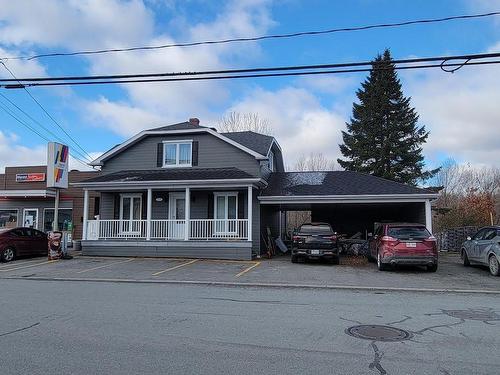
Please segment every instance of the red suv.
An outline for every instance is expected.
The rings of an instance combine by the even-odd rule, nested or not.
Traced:
[[[434,273],[438,267],[438,256],[436,240],[424,225],[412,223],[381,223],[376,226],[376,230],[374,235],[370,242],[370,254],[372,259],[376,259],[379,271],[386,270],[389,266],[404,265],[411,265],[426,266],[427,270]]]

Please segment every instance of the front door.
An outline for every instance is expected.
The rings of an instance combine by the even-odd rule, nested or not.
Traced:
[[[185,231],[185,192],[181,192],[177,193],[169,193],[169,221],[167,237],[174,239],[184,239]]]
[[[24,209],[23,216],[23,226],[25,227],[38,229],[38,209]]]
[[[129,234],[141,234],[141,221],[142,202],[142,198],[141,194],[122,194],[120,202],[120,218],[121,232]]]
[[[237,211],[238,209],[237,204],[238,202],[237,197],[237,193],[215,193],[215,228],[217,234],[233,234],[237,232]]]

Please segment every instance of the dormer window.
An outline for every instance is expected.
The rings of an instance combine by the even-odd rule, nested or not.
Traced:
[[[163,141],[163,157],[164,155],[163,166],[164,168],[177,167],[192,167],[192,140],[187,140],[185,141]]]

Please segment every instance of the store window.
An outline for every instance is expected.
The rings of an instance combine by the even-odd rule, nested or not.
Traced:
[[[58,209],[58,229],[61,231],[68,231],[72,230],[72,209]],[[54,218],[54,208],[45,208],[44,211],[44,231],[47,232],[53,230],[52,225]]]
[[[0,228],[12,228],[17,227],[17,219],[18,211],[15,209],[6,209],[8,210],[2,209],[4,210],[0,210]]]

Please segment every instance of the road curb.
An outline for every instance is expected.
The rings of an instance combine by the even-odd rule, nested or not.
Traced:
[[[2,280],[21,280],[52,281],[85,282],[112,283],[160,284],[186,285],[233,287],[275,288],[302,289],[335,290],[370,291],[377,292],[402,292],[425,293],[442,293],[465,294],[477,294],[500,295],[500,290],[485,290],[463,289],[424,288],[405,288],[387,287],[365,286],[343,285],[320,285],[308,284],[258,283],[227,282],[221,281],[199,281],[177,280],[161,280],[139,279],[124,279],[102,278],[97,279],[77,278],[59,278],[37,277],[3,277]]]

